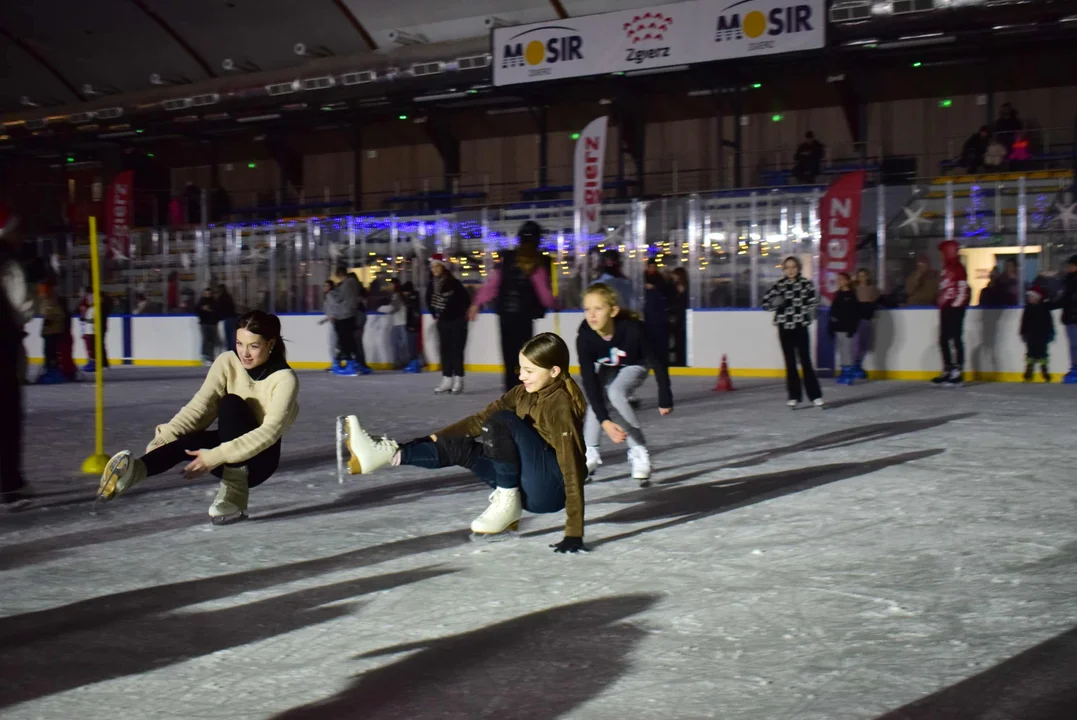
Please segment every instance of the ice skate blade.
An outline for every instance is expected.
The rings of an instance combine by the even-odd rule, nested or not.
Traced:
[[[648,478],[637,478],[639,485],[639,487],[644,488],[651,486],[651,480]]]
[[[123,453],[111,459],[107,465],[100,484],[97,495],[97,499],[101,501],[107,501],[112,499],[117,494],[118,484],[121,478],[128,470],[132,461],[132,456],[128,453]]]
[[[481,542],[485,543],[496,542],[500,542],[519,538],[518,527],[518,522],[514,522],[504,530],[498,533],[479,533],[472,531],[469,539],[473,542]]]
[[[234,524],[250,518],[243,512],[239,512],[228,515],[211,517],[211,523],[215,526],[224,526]]]
[[[354,433],[357,433],[358,420],[353,416],[344,417],[343,428],[343,448],[347,456],[346,467],[349,475],[361,475],[363,471],[359,461],[357,457],[351,449],[351,439]]]

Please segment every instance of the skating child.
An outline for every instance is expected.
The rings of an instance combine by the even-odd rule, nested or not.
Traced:
[[[95,321],[96,308],[94,304],[94,297],[92,288],[87,287],[80,308],[80,314],[81,332],[87,352],[88,362],[82,369],[86,372],[95,372],[97,367],[95,352],[96,352]],[[107,353],[104,347],[104,337],[102,343],[103,356],[102,361],[102,368],[109,368]],[[102,327],[107,321],[107,316],[101,316]]]
[[[860,309],[856,293],[853,288],[850,275],[843,272],[837,275],[838,289],[831,302],[828,330],[834,340],[840,367],[840,373],[837,378],[837,384],[853,385],[855,381],[853,351],[853,338],[857,331],[860,318]]]
[[[143,456],[137,458],[127,449],[112,457],[101,478],[98,494],[100,500],[109,500],[147,477],[158,475],[185,461],[184,476],[190,480],[209,473],[221,479],[220,488],[209,510],[212,523],[224,525],[245,519],[250,488],[261,484],[276,471],[280,457],[282,436],[293,424],[298,413],[298,379],[287,363],[279,317],[253,310],[237,319],[237,340],[235,349],[227,351],[216,358],[200,390],[169,422],[156,428],[156,434]],[[213,430],[206,430],[215,419],[218,426]]]
[[[672,412],[673,400],[666,360],[659,354],[651,352],[645,328],[634,312],[623,310],[619,305],[617,291],[602,282],[588,287],[584,297],[585,320],[578,329],[577,349],[583,386],[589,403],[584,426],[587,469],[590,475],[601,463],[599,447],[602,430],[617,445],[627,439],[633,478],[647,485],[651,471],[650,460],[640,422],[630,401],[632,394],[647,378],[650,367],[654,368],[659,390],[659,413],[664,416]],[[615,423],[610,416],[610,404],[620,416],[627,427]]]
[[[406,332],[407,362],[404,368],[405,372],[414,373],[420,373],[422,369],[422,360],[419,349],[419,342],[421,330],[422,314],[419,296],[412,282],[408,281],[401,286],[401,294],[406,312],[406,321],[405,326]]]
[[[45,281],[38,286],[39,309],[42,320],[41,334],[44,348],[44,371],[39,375],[37,383],[57,383],[66,379],[66,373],[62,365],[62,350],[63,336],[70,333],[67,313],[51,282]]]
[[[1050,375],[1048,369],[1048,347],[1055,335],[1055,330],[1050,305],[1045,302],[1047,292],[1037,285],[1026,292],[1027,303],[1022,315],[1020,333],[1026,345],[1026,367],[1024,375],[1025,382],[1032,382],[1035,367],[1038,363],[1044,382],[1050,382]]]
[[[789,256],[782,262],[783,277],[763,296],[763,307],[774,312],[774,324],[778,328],[779,338],[785,361],[787,390],[789,399],[786,405],[795,410],[802,398],[802,382],[797,370],[798,359],[803,372],[803,385],[809,399],[815,407],[824,408],[822,393],[811,360],[809,328],[814,319],[818,300],[812,282],[803,276],[800,260],[795,256]]]
[[[401,445],[389,438],[371,439],[354,414],[343,419],[343,449],[347,452],[349,474],[369,474],[387,466],[408,465],[432,469],[456,466],[467,468],[493,489],[487,510],[470,524],[473,533],[487,536],[516,528],[523,509],[535,513],[566,512],[564,540],[550,547],[561,553],[583,551],[583,482],[586,472],[582,426],[587,401],[568,373],[569,349],[559,336],[545,332],[528,340],[518,357],[521,383],[482,411],[433,434]]]

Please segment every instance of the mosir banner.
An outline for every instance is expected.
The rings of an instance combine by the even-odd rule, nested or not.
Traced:
[[[106,234],[108,238],[107,255],[109,259],[126,259],[130,257],[129,233],[132,222],[133,206],[132,194],[134,175],[134,171],[125,171],[117,175],[109,186],[106,201]]]
[[[825,0],[691,0],[687,2],[496,29],[493,33],[494,84],[505,85],[600,74],[628,72],[727,59],[822,48],[825,43]]]
[[[843,272],[852,274],[856,258],[856,245],[859,226],[861,198],[865,177],[864,170],[843,175],[829,187],[822,200],[819,212],[821,232],[820,267],[820,292],[828,304],[832,300],[838,288],[837,275]]]
[[[588,234],[596,231],[599,225],[602,198],[603,174],[608,117],[604,116],[594,120],[587,125],[576,142],[574,164],[574,206],[581,214],[583,231]]]

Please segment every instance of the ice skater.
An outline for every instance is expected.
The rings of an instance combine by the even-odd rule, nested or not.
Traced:
[[[818,301],[813,283],[801,274],[801,263],[797,257],[789,256],[782,262],[783,276],[763,297],[763,307],[774,312],[774,323],[778,328],[786,369],[786,379],[790,408],[797,408],[802,398],[801,379],[797,369],[798,358],[803,372],[803,381],[809,400],[817,407],[824,407],[821,390],[811,361],[808,329],[814,319]]]
[[[588,403],[584,427],[587,469],[589,476],[602,464],[599,448],[602,431],[617,445],[627,440],[632,477],[644,485],[648,485],[651,472],[650,458],[640,421],[630,400],[634,392],[649,376],[649,367],[654,369],[659,391],[659,411],[662,416],[672,413],[673,399],[666,360],[659,353],[653,352],[643,325],[634,311],[619,308],[619,294],[613,287],[598,282],[588,288],[584,297],[585,320],[580,324],[577,336],[577,350],[583,386]],[[624,425],[614,422],[610,415],[610,404],[621,417]]]
[[[587,401],[569,374],[569,349],[562,339],[553,333],[543,333],[528,340],[518,355],[520,385],[514,387],[482,411],[433,434],[402,444],[388,438],[372,439],[354,415],[339,419],[338,430],[349,474],[369,474],[387,466],[407,465],[432,469],[456,466],[467,468],[493,489],[487,509],[470,524],[475,535],[493,535],[517,528],[523,510],[542,514],[566,511],[564,539],[552,546],[558,553],[584,551],[583,536],[585,458],[582,425]]]
[[[860,318],[860,309],[856,294],[853,290],[851,276],[847,273],[842,272],[837,274],[838,289],[832,300],[829,314],[828,331],[834,341],[840,366],[840,372],[836,380],[837,384],[853,385],[856,378],[853,351],[854,338],[858,330]]]
[[[426,290],[426,303],[436,322],[442,371],[442,382],[433,392],[440,395],[446,393],[461,394],[464,390],[464,362],[468,331],[467,313],[471,300],[465,287],[452,273],[444,255],[437,253],[430,258],[431,277]]]
[[[225,525],[245,519],[250,488],[265,482],[277,470],[281,449],[281,438],[294,422],[298,413],[298,379],[287,363],[279,317],[253,310],[237,319],[236,348],[216,357],[200,390],[168,423],[157,427],[155,436],[143,456],[137,458],[127,449],[111,458],[101,478],[98,494],[100,500],[109,500],[150,476],[159,475],[186,460],[183,476],[193,479],[209,473],[221,479],[220,488],[208,512],[214,525]],[[215,419],[218,426],[213,430],[206,430]]]
[[[963,341],[963,324],[970,297],[966,271],[960,260],[960,246],[955,240],[945,240],[938,245],[944,264],[938,289],[937,302],[940,326],[939,343],[943,364],[943,372],[931,381],[938,386],[958,387],[963,384],[963,369],[965,358],[965,349]]]
[[[1026,292],[1027,303],[1022,313],[1020,334],[1026,345],[1026,365],[1024,375],[1024,382],[1032,382],[1037,364],[1045,382],[1050,382],[1048,348],[1055,336],[1054,322],[1051,313],[1052,309],[1050,304],[1046,302],[1047,292],[1039,286],[1034,286]]]

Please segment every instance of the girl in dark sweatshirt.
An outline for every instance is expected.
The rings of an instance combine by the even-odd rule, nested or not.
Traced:
[[[834,340],[840,367],[840,373],[837,379],[838,384],[853,385],[855,378],[854,371],[853,338],[857,331],[860,319],[860,306],[849,274],[842,272],[837,275],[839,288],[832,299],[829,318],[829,331]]]
[[[673,401],[666,359],[651,351],[644,326],[633,312],[622,310],[618,304],[618,294],[611,286],[599,283],[589,287],[584,297],[585,320],[580,326],[577,338],[577,350],[583,387],[589,405],[584,426],[588,474],[593,473],[600,463],[599,444],[603,429],[614,443],[628,442],[632,476],[643,485],[648,484],[651,470],[649,455],[639,420],[629,398],[648,376],[648,365],[654,369],[659,388],[659,409],[662,416],[672,413]],[[614,422],[610,416],[609,404],[621,417],[628,428]]]

